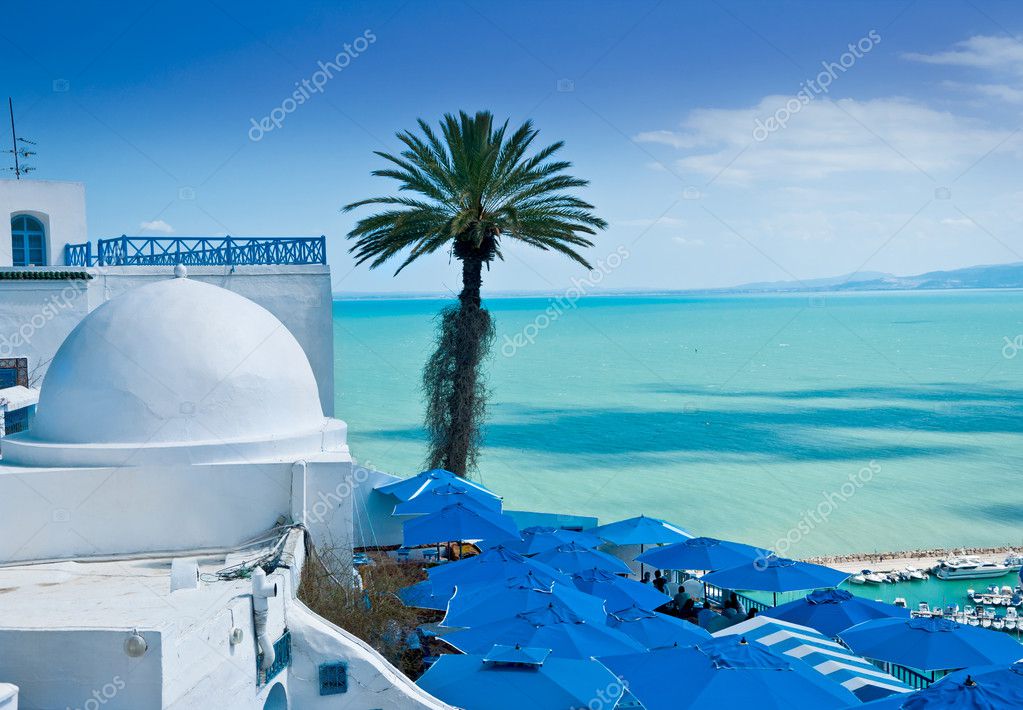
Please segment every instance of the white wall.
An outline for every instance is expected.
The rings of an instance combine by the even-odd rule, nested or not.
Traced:
[[[157,280],[173,277],[173,267],[141,266],[137,267],[99,267],[87,270],[95,277],[91,281],[78,280],[56,281],[0,280],[0,357],[28,357],[30,370],[42,375],[46,364],[72,329],[91,310],[132,288]],[[334,378],[332,305],[330,271],[326,265],[266,266],[222,267],[189,267],[189,277],[229,289],[261,305],[282,321],[302,347],[316,376],[321,402],[325,415],[332,416],[334,409]],[[11,237],[7,236],[6,243],[9,252]]]
[[[0,466],[0,523],[4,527],[0,540],[0,561],[14,561],[82,557],[128,553],[210,549],[234,546],[271,528],[277,517],[291,513],[291,464],[228,464],[201,466],[151,466],[134,468],[36,469]]]
[[[69,243],[82,243],[88,241],[85,202],[85,189],[83,183],[30,180],[18,180],[2,179],[0,183],[0,266],[12,266],[11,233],[11,217],[16,214],[29,213],[42,221],[46,230],[48,253],[47,265],[64,265],[64,246]]]
[[[122,651],[127,629],[57,629],[49,630],[0,628],[0,677],[14,682],[20,688],[19,707],[23,710],[61,710],[99,707],[105,710],[155,710],[161,707],[162,672],[161,668],[162,638],[158,630],[140,629],[150,647],[142,658],[131,659]]]

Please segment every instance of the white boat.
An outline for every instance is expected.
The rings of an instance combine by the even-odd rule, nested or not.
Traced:
[[[941,580],[962,579],[977,579],[999,577],[1008,573],[1010,569],[1003,564],[990,562],[983,562],[977,557],[952,557],[944,560],[940,560],[938,565],[934,568],[935,575]]]
[[[1014,552],[1010,552],[1002,563],[1008,568],[1009,571],[1020,571],[1023,567],[1023,554]]]
[[[860,574],[856,574],[851,576],[848,581],[853,584],[865,584],[865,579],[864,575]]]
[[[861,574],[865,583],[872,584],[880,584],[886,581],[886,577],[881,574],[873,572],[870,570],[863,570]]]
[[[926,579],[926,574],[921,570],[917,568],[913,567],[908,567],[905,569],[905,573],[910,580],[919,581]]]

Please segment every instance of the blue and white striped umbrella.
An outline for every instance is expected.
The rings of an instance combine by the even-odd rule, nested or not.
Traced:
[[[819,673],[840,684],[864,702],[888,696],[894,693],[906,693],[911,690],[908,686],[814,629],[778,619],[758,616],[715,633],[715,637],[738,636],[765,646],[779,654],[801,660]]]

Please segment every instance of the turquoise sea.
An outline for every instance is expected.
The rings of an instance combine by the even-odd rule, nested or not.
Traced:
[[[490,368],[491,406],[479,479],[505,497],[507,508],[597,515],[602,522],[643,513],[666,518],[695,532],[778,548],[792,556],[930,547],[1023,545],[1023,363],[1023,293],[1009,291],[683,297],[588,297],[561,309],[546,298],[490,299],[498,331]],[[434,317],[443,300],[346,300],[334,302],[337,416],[348,421],[352,451],[359,461],[402,475],[419,471],[425,455],[418,373],[431,347]]]

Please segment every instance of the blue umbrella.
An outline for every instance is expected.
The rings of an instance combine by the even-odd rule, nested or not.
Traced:
[[[569,576],[557,571],[549,566],[511,551],[500,545],[485,550],[479,555],[431,568],[427,573],[436,593],[446,592],[449,600],[454,587],[480,583],[491,584],[497,580],[505,580],[531,573],[540,583],[549,585],[554,582],[567,583],[571,582]]]
[[[1007,666],[982,666],[951,673],[927,688],[913,693],[894,696],[859,706],[873,710],[995,710],[1023,707],[1023,662]]]
[[[636,605],[649,609],[655,609],[669,602],[671,598],[659,591],[655,587],[599,569],[588,569],[575,573],[571,578],[576,587],[582,591],[604,599],[606,608],[610,613]]]
[[[408,501],[426,491],[447,484],[474,490],[479,494],[493,498],[499,501],[500,497],[481,485],[460,477],[453,473],[442,469],[424,471],[414,476],[377,487],[375,490],[381,493],[392,495],[400,501]]]
[[[696,625],[680,619],[636,606],[614,612],[608,616],[608,625],[620,630],[649,649],[665,648],[675,646],[686,646],[693,645],[711,638],[710,633]]]
[[[764,611],[761,615],[766,617],[775,618],[810,627],[832,637],[837,636],[839,632],[864,621],[881,618],[908,618],[910,614],[909,609],[856,596],[845,590],[826,589],[816,591],[802,598]]]
[[[857,698],[838,684],[828,680],[800,661],[783,657],[757,644],[750,644],[733,636],[701,642],[693,646],[654,650],[646,653],[598,658],[601,662],[628,684],[629,691],[649,710],[681,710],[687,708],[756,708],[760,710],[790,710],[794,708],[813,708],[817,710],[846,707],[858,704]]]
[[[670,543],[678,542],[694,537],[691,533],[666,521],[641,515],[636,517],[607,524],[593,528],[588,532],[616,545],[640,545]]]
[[[603,623],[606,618],[604,600],[580,591],[570,584],[556,583],[543,585],[532,573],[503,581],[457,587],[455,594],[448,603],[446,615],[441,623],[445,626],[462,627],[473,627],[512,617],[519,613],[545,608],[553,604],[569,608],[585,620],[595,623]]]
[[[584,547],[595,548],[604,543],[601,539],[588,533],[550,527],[534,526],[522,530],[522,540],[518,542],[510,542],[505,546],[525,555],[533,555],[550,550],[562,545],[573,542]]]
[[[460,503],[478,512],[494,514],[501,513],[501,499],[485,494],[470,486],[460,485],[456,482],[449,482],[425,490],[409,500],[396,505],[393,511],[395,515],[403,515],[424,514],[437,512],[450,505]]]
[[[645,650],[640,644],[621,632],[602,623],[589,623],[566,607],[552,605],[547,608],[521,613],[513,617],[454,632],[443,637],[445,642],[464,653],[484,653],[495,644],[516,645],[550,649],[552,656],[568,658],[588,658],[592,656],[630,653]]]
[[[661,569],[688,570],[716,570],[734,567],[766,556],[764,551],[748,545],[706,537],[696,537],[648,551],[637,557],[636,561]]]
[[[846,579],[850,574],[819,565],[773,556],[764,557],[730,568],[712,572],[701,577],[702,582],[728,589],[753,590],[761,591],[781,592],[834,587]]]
[[[534,560],[542,562],[569,574],[589,569],[597,568],[616,574],[628,574],[632,571],[625,563],[612,555],[585,547],[572,542],[541,553],[533,557]]]
[[[525,707],[541,710],[558,710],[592,707],[593,699],[599,699],[603,707],[610,709],[618,704],[624,689],[613,674],[596,661],[546,657],[542,662],[526,663],[500,660],[504,655],[491,652],[485,657],[478,655],[442,655],[416,683],[435,697],[450,705],[469,710],[520,710]],[[520,649],[519,655],[531,659],[530,649]]]
[[[434,513],[411,519],[403,523],[404,545],[410,548],[417,545],[436,544],[451,541],[481,540],[485,539],[496,540],[520,537],[518,529],[511,517],[501,514],[491,514],[479,512],[462,504],[454,504]]]
[[[945,618],[886,618],[863,622],[840,633],[839,638],[856,653],[867,658],[889,662],[924,671],[958,669],[972,666],[1014,662],[1023,657],[1023,647],[1010,636],[1000,632],[961,624]]]
[[[424,580],[416,584],[400,589],[397,594],[405,606],[415,608],[437,610],[444,611],[447,607],[449,596],[445,595],[435,596],[432,583],[428,580]]]

